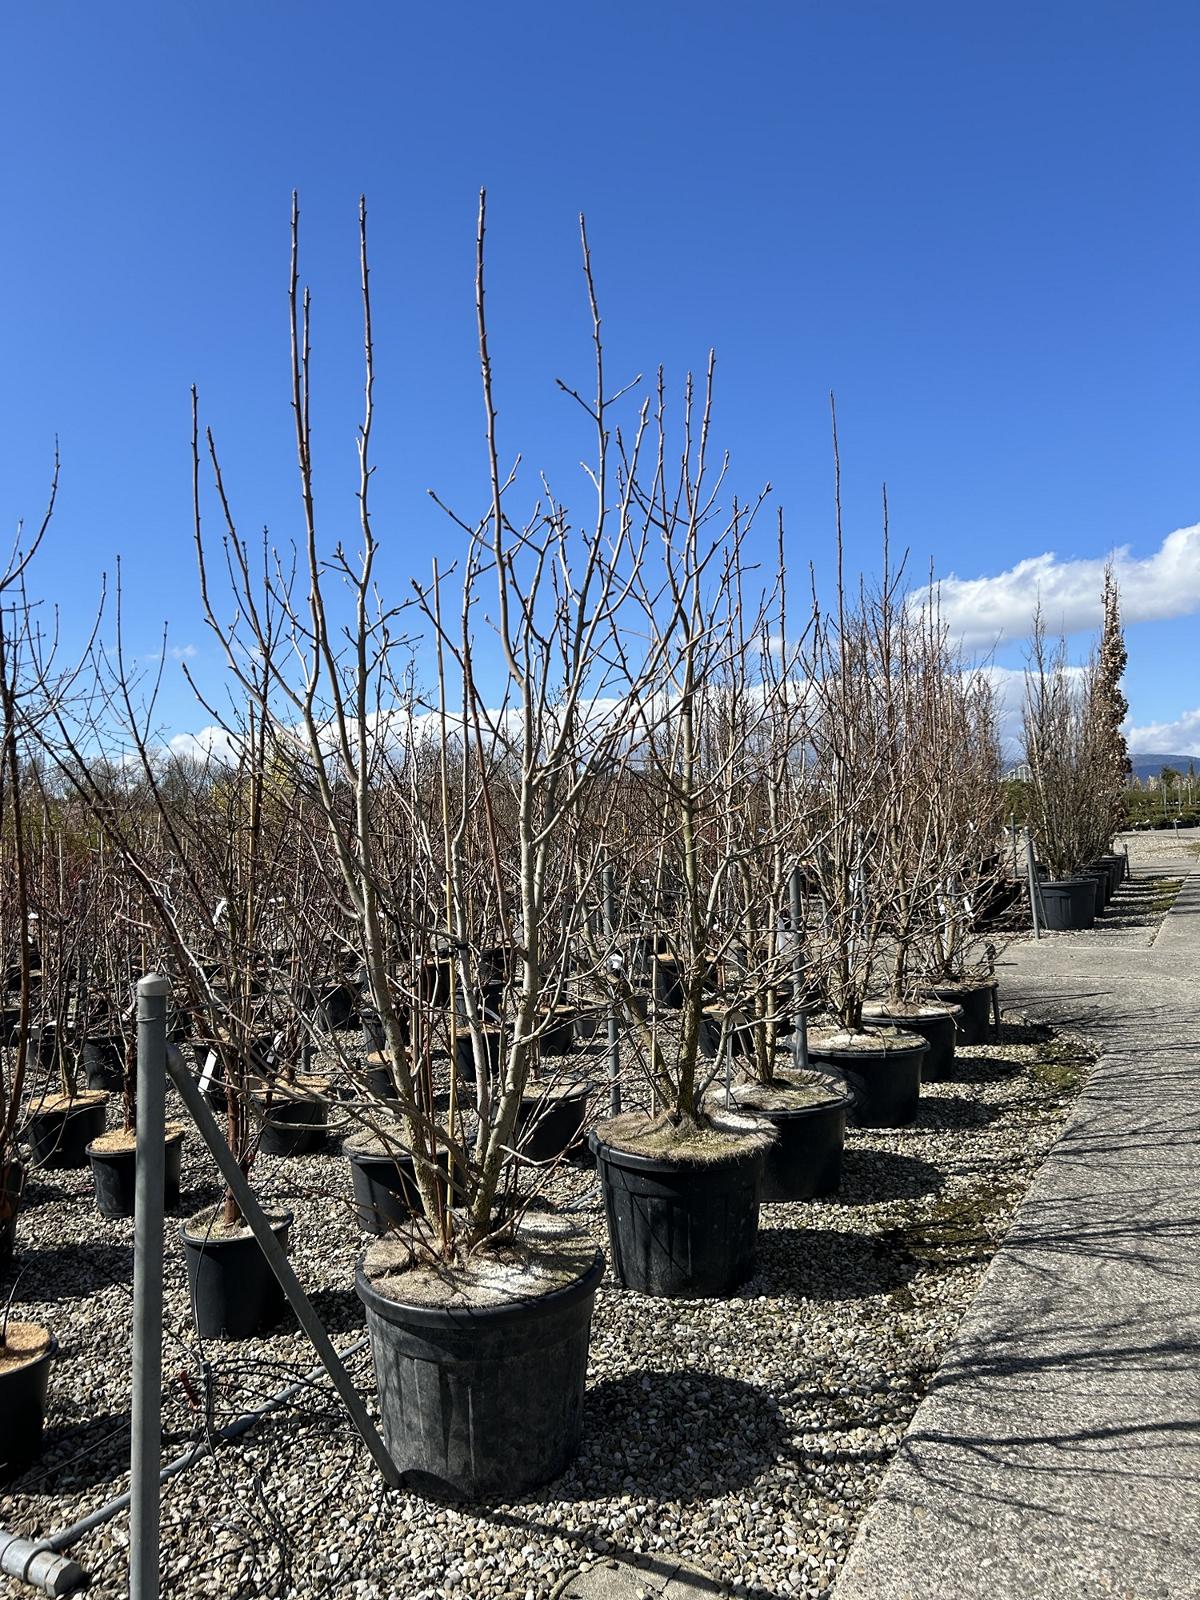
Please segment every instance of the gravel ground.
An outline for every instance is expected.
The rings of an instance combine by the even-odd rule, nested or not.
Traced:
[[[172,1596],[377,1597],[546,1600],[564,1571],[593,1558],[680,1554],[745,1596],[827,1596],[862,1515],[1029,1181],[1055,1136],[1090,1060],[1084,1043],[1006,1018],[999,1041],[961,1051],[955,1079],[926,1086],[917,1123],[907,1130],[849,1132],[842,1190],[832,1201],[763,1206],[757,1274],[729,1301],[653,1301],[606,1282],[596,1296],[583,1449],[568,1475],[522,1502],[461,1510],[384,1489],[326,1381],[163,1488],[163,1589]],[[0,1497],[0,1527],[36,1536],[66,1524],[127,1487],[133,1223],[101,1219],[92,1203],[89,1173],[44,1174],[30,1185],[19,1225],[14,1316],[48,1324],[59,1338],[44,1457]],[[173,1237],[167,1248],[164,1377],[165,1455],[174,1456],[204,1434],[205,1362],[211,1371],[212,1419],[218,1427],[313,1369],[316,1359],[291,1317],[261,1340],[201,1346],[192,1330],[181,1250]],[[335,1150],[298,1159],[260,1157],[254,1173],[260,1194],[295,1210],[292,1261],[341,1350],[363,1338],[363,1316],[351,1282],[362,1243],[352,1220],[349,1167]],[[125,1593],[129,1519],[123,1514],[74,1549],[104,1600]],[[579,1222],[603,1244],[603,1219],[590,1173],[570,1168],[551,1182],[552,1198],[576,1203]],[[187,1134],[180,1217],[218,1196],[211,1169],[196,1133]],[[361,1391],[374,1397],[369,1354],[349,1361]],[[579,1065],[602,1076],[599,1045]],[[0,1595],[30,1593],[0,1578]],[[1144,915],[1160,921],[1162,893]]]
[[[825,1595],[860,1517],[1019,1197],[1056,1131],[1086,1058],[1078,1046],[1008,1023],[1000,1042],[964,1051],[956,1080],[927,1087],[918,1124],[908,1130],[849,1134],[842,1193],[832,1202],[764,1207],[757,1275],[730,1301],[656,1302],[606,1284],[596,1299],[584,1448],[569,1475],[524,1502],[464,1512],[384,1490],[326,1384],[171,1482],[164,1491],[164,1592],[177,1595],[499,1596],[543,1599],[563,1570],[584,1557],[677,1551],[749,1593]],[[44,1458],[0,1499],[0,1526],[34,1535],[65,1524],[126,1487],[133,1224],[101,1219],[92,1207],[88,1173],[59,1173],[32,1183],[20,1224],[16,1315],[51,1325],[59,1339]],[[272,1336],[246,1343],[200,1346],[191,1330],[182,1257],[173,1241],[166,1257],[165,1431],[171,1456],[203,1434],[203,1361],[211,1362],[218,1426],[316,1365],[291,1318]],[[351,1275],[361,1245],[349,1210],[349,1169],[338,1154],[259,1159],[259,1191],[296,1211],[293,1262],[341,1349],[363,1333]],[[129,1523],[123,1515],[76,1548],[99,1597],[124,1593]],[[217,1195],[197,1135],[187,1137],[181,1215]],[[581,1198],[580,1223],[601,1238],[604,1223],[587,1173],[571,1170],[556,1181],[557,1199]],[[363,1391],[373,1392],[368,1355],[350,1363]]]

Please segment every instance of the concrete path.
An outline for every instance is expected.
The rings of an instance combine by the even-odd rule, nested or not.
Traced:
[[[1155,872],[1192,873],[1157,935],[1105,929],[1014,946],[999,967],[1005,1006],[1086,1033],[1103,1054],[1061,1137],[1032,1186],[867,1516],[835,1592],[836,1600],[1095,1600],[1200,1600],[1200,875],[1193,858],[1154,861]]]

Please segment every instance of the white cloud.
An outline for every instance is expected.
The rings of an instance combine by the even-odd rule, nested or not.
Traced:
[[[177,661],[194,659],[198,654],[198,647],[191,642],[182,646],[172,646],[169,651],[170,656]]]
[[[237,754],[235,743],[229,732],[220,726],[210,725],[194,733],[184,733],[173,736],[168,742],[168,749],[175,755],[200,762],[211,759],[225,763],[236,762]]]
[[[1127,741],[1131,752],[1135,754],[1148,753],[1191,755],[1200,759],[1200,706],[1184,713],[1173,721],[1155,722],[1127,728]]]
[[[1101,618],[1101,594],[1106,557],[1061,561],[1051,551],[1027,559],[994,576],[966,579],[951,575],[936,584],[943,619],[969,649],[985,649],[1004,641],[1028,637],[1034,611],[1040,599],[1048,631],[1070,633],[1098,628]],[[1123,621],[1136,622],[1189,615],[1200,610],[1200,523],[1169,533],[1153,556],[1134,559],[1126,546],[1114,552],[1112,558],[1120,593]]]

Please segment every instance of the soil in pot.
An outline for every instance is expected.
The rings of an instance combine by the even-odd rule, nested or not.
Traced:
[[[395,1237],[371,1245],[358,1265],[355,1287],[366,1308],[378,1389],[384,1440],[409,1489],[434,1497],[473,1501],[499,1497],[508,1501],[560,1476],[577,1453],[582,1431],[583,1402],[592,1309],[604,1262],[597,1248],[560,1218],[531,1213],[507,1243],[474,1254],[462,1265],[449,1268],[415,1255],[409,1243]]]
[[[998,981],[989,977],[973,980],[966,979],[939,983],[926,989],[925,998],[948,1008],[958,1008],[959,1014],[955,1020],[957,1045],[976,1045],[986,1043],[993,1035],[994,1004],[998,993]],[[904,1021],[899,1026],[908,1026]]]
[[[587,1119],[592,1089],[591,1083],[575,1081],[558,1084],[530,1084],[522,1098],[517,1116],[516,1137],[520,1154],[532,1162],[549,1162],[563,1158],[581,1143]]]
[[[97,1205],[103,1215],[111,1217],[127,1217],[135,1214],[136,1186],[136,1131],[117,1130],[100,1136],[88,1145],[87,1154],[91,1165]],[[165,1131],[164,1204],[169,1209],[179,1201],[183,1127],[177,1124],[168,1124]]]
[[[779,1071],[770,1084],[737,1084],[731,1094],[738,1110],[748,1112],[770,1123],[777,1133],[776,1142],[766,1151],[760,1200],[767,1202],[792,1202],[830,1195],[840,1187],[846,1122],[853,1098],[842,1076],[815,1070]]]
[[[84,1040],[81,1051],[81,1067],[86,1079],[88,1089],[116,1093],[122,1092],[124,1084],[125,1045],[122,1039],[115,1035],[93,1035]]]
[[[37,1324],[9,1321],[4,1345],[0,1347],[0,1417],[4,1420],[0,1433],[0,1483],[10,1480],[35,1461],[41,1452],[50,1368],[58,1349],[57,1342],[49,1331]]]
[[[896,1029],[879,1029],[854,1033],[839,1032],[809,1035],[810,1060],[834,1067],[844,1075],[853,1098],[849,1119],[861,1127],[901,1127],[912,1123],[918,1112],[923,1062],[929,1047],[924,1037]]]
[[[180,1233],[185,1253],[195,1328],[201,1338],[233,1339],[250,1337],[273,1326],[281,1316],[287,1299],[250,1228],[243,1222],[227,1229],[221,1219],[221,1206],[205,1208],[183,1224]],[[284,1248],[288,1247],[292,1212],[281,1210],[267,1213],[271,1229]]]
[[[104,1132],[107,1095],[101,1091],[83,1091],[73,1096],[58,1094],[45,1096],[30,1104],[24,1138],[30,1149],[33,1166],[49,1169],[67,1169],[85,1167],[88,1163],[87,1146]]]
[[[894,1028],[917,1034],[930,1045],[922,1067],[922,1082],[937,1081],[946,1078],[952,1072],[957,1038],[966,1031],[963,1027],[964,1007],[960,1004],[899,1004],[887,1001],[865,1003],[862,1014],[864,1021],[870,1025]],[[990,1012],[990,991],[986,1000]],[[978,1027],[978,1021],[973,1018],[973,1026]]]
[[[773,1129],[756,1119],[729,1113],[713,1114],[703,1129],[673,1126],[665,1114],[653,1119],[632,1112],[600,1124],[589,1137],[601,1181],[614,1270],[623,1285],[647,1294],[676,1297],[710,1297],[730,1294],[752,1271],[765,1152],[774,1141]]]

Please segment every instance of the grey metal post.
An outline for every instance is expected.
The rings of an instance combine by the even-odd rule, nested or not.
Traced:
[[[794,1031],[793,1048],[796,1069],[801,1070],[807,1069],[809,1065],[807,1034],[807,1017],[801,999],[804,973],[800,930],[801,916],[801,892],[800,869],[797,865],[789,878],[789,916],[793,946],[793,976]]]
[[[131,1510],[129,1584],[130,1600],[158,1600],[160,1572],[160,1490],[165,1131],[166,1007],[171,984],[165,976],[145,975],[137,984],[137,1107],[131,1460]]]
[[[281,1245],[198,1089],[177,1047],[167,1047],[167,1069],[194,1122],[270,1266],[360,1434],[389,1486],[399,1488],[402,1478],[362,1400],[334,1348],[328,1334],[309,1301]]]
[[[607,1010],[607,1056],[610,1093],[610,1114],[615,1117],[621,1113],[622,1106],[620,1078],[620,1050],[617,1006],[614,1000],[610,1000]],[[603,868],[603,888],[605,931],[609,945],[609,960],[615,953],[615,929],[616,925],[614,872],[611,866],[607,865]]]
[[[1033,927],[1035,939],[1040,940],[1041,934],[1039,908],[1039,889],[1036,870],[1033,835],[1028,829],[1026,835],[1027,857],[1027,877]]]
[[[1019,884],[1021,874],[1018,841],[1018,831],[1015,819],[1015,813],[1010,813],[1009,831],[1011,840],[1014,878]]]

